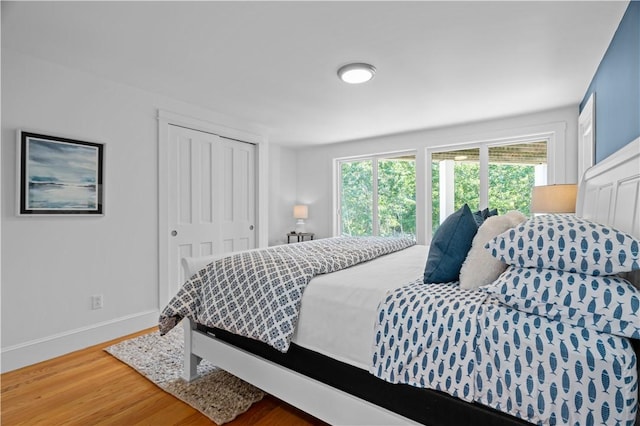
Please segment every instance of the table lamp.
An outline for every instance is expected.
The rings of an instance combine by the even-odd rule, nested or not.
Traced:
[[[576,209],[577,184],[557,184],[553,185],[534,186],[531,199],[531,213],[574,213]]]
[[[294,205],[293,212],[293,217],[297,220],[295,229],[296,233],[305,233],[305,224],[304,219],[308,218],[308,205]]]

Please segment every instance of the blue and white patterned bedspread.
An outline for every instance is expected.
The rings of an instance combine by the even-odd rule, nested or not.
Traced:
[[[371,373],[387,381],[443,391],[466,401],[478,402],[530,422],[542,425],[633,425],[638,407],[638,376],[636,368],[636,356],[627,338],[607,334],[529,314],[504,306],[483,292],[462,290],[457,283],[425,285],[419,280],[390,293],[379,306],[375,326]]]
[[[318,240],[297,244],[285,245],[231,255],[215,261],[189,279],[162,312],[159,321],[160,333],[165,334],[185,317],[207,326],[220,328],[236,334],[262,341],[283,352],[287,351],[297,322],[302,295],[306,286],[314,276],[339,270],[415,245],[415,240],[404,238],[364,237],[339,237]]]
[[[476,316],[478,310],[487,296],[481,292],[461,289],[457,283],[424,285],[421,279],[415,282],[391,292],[379,306],[375,327],[375,341],[373,347],[373,362],[370,372],[380,378],[392,383],[404,383],[419,387],[443,391],[467,401],[472,401],[474,396],[475,346],[479,332]]]
[[[635,354],[628,339],[558,322],[532,314],[524,313],[502,305],[490,298],[478,315],[481,332],[476,353],[477,366],[476,387],[476,401],[534,423],[544,425],[621,425],[632,426],[635,422],[638,400],[638,383]]]

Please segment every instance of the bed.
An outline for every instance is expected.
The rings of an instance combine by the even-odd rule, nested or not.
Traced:
[[[564,312],[533,305],[512,283],[559,272],[539,271],[531,277],[532,268],[514,266],[502,275],[492,294],[471,297],[435,319],[416,312],[449,296],[458,301],[471,293],[460,294],[455,284],[442,285],[443,296],[433,300],[417,277],[423,273],[427,247],[411,246],[338,271],[314,277],[306,288],[292,335],[285,348],[185,319],[185,380],[196,378],[196,364],[203,358],[330,424],[528,424],[523,418],[535,423],[580,424],[635,424],[638,400],[638,345],[633,330],[637,321],[637,311],[623,312],[627,321],[617,326],[635,338],[620,337],[607,320],[599,324],[600,317],[584,317],[571,310]],[[640,138],[588,171],[581,182],[576,215],[587,220],[611,226],[636,237],[640,236]],[[445,330],[432,338],[440,342],[436,350],[422,351],[419,329]],[[565,299],[592,308],[580,291],[565,293],[559,287],[554,295]],[[414,315],[396,314],[391,305],[400,304],[411,299]],[[212,259],[188,259],[184,263],[195,272]],[[625,297],[625,288],[603,297]],[[625,277],[638,284],[637,271]],[[461,326],[450,326],[453,317],[457,317]],[[615,299],[603,308],[616,308]],[[388,340],[375,342],[383,333]],[[346,338],[335,338],[338,329]],[[366,326],[375,320],[377,329]],[[477,319],[468,325],[471,313]],[[383,328],[392,323],[389,332]]]

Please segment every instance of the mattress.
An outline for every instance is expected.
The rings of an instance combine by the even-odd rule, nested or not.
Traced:
[[[367,371],[370,367],[372,354],[371,350],[374,339],[374,325],[378,305],[384,298],[388,291],[404,286],[422,276],[426,262],[428,247],[418,245],[333,273],[314,277],[306,288],[302,299],[298,323],[292,341],[298,345]]]
[[[421,342],[433,334],[433,341],[449,340],[452,344],[435,343],[416,350],[404,346],[400,356],[394,355],[389,369],[380,377],[390,382],[444,391],[468,401],[474,401],[533,423],[542,424],[610,424],[633,425],[638,403],[638,378],[635,353],[628,339],[584,329],[515,310],[502,305],[482,291],[462,291],[454,284],[423,286],[418,278],[422,275],[428,249],[423,245],[409,248],[348,269],[314,278],[305,291],[297,330],[292,341],[302,347],[366,371],[371,369],[377,321],[383,317],[381,310],[393,318],[395,312],[380,302],[390,295],[397,293],[407,298],[415,296],[411,289],[428,294],[437,301],[420,323],[418,315],[395,313],[401,320],[393,334],[397,347],[416,331],[421,338],[412,344],[422,346]],[[476,336],[463,351],[457,339],[465,334],[457,331],[472,317],[476,317],[469,337]],[[455,347],[456,360],[453,364],[444,346]],[[473,304],[475,313],[467,315],[460,312]],[[469,362],[462,363],[462,352],[467,353]],[[404,340],[397,333],[404,329]],[[423,369],[412,368],[419,364]],[[418,309],[428,305],[421,303]]]
[[[403,326],[390,333],[400,343],[403,329],[406,336],[424,336],[412,342],[418,345],[435,331],[434,342],[444,339],[452,343],[456,357],[452,358],[446,351],[447,343],[427,345],[421,357],[416,356],[423,350],[402,350],[414,360],[395,356],[393,365],[400,364],[396,370],[405,372],[382,378],[403,388],[442,391],[467,401],[480,403],[495,410],[538,424],[612,424],[633,425],[638,403],[638,379],[636,355],[628,339],[583,329],[505,307],[481,291],[462,291],[474,300],[466,301],[455,284],[425,286],[420,282],[428,252],[427,246],[413,246],[340,271],[314,277],[307,286],[302,298],[297,326],[292,341],[295,346],[358,370],[352,373],[333,363],[322,373],[302,371],[310,376],[420,421],[429,413],[420,408],[421,395],[410,393],[417,403],[412,406],[377,400],[376,392],[366,397],[367,389],[374,388],[374,375],[368,375],[374,359],[377,321],[381,318],[381,301],[412,286],[438,300],[421,322],[417,321],[419,315],[406,315],[389,310],[386,314],[402,318]],[[251,341],[247,348],[286,366],[289,359],[293,359],[291,367],[321,364],[317,359],[300,361],[295,354],[276,354],[254,348]],[[456,345],[463,334],[470,338],[466,352]],[[217,330],[213,333],[240,345],[246,344]],[[459,326],[472,317],[476,325],[467,334],[468,320],[464,324],[465,335]],[[473,315],[461,311],[475,305]],[[429,291],[441,287],[444,294]],[[346,384],[336,379],[345,376]],[[463,364],[463,352],[469,355]],[[354,390],[354,384],[365,384]],[[440,404],[449,399],[438,399]],[[422,369],[413,368],[420,364]]]

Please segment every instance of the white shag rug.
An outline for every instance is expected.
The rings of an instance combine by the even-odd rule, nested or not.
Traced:
[[[222,370],[204,359],[198,366],[199,378],[191,382],[187,382],[180,377],[183,366],[183,354],[184,338],[182,326],[177,326],[164,336],[160,336],[159,331],[124,341],[104,349],[108,353],[130,366],[165,391],[175,396],[199,411],[219,425],[229,422],[249,409],[252,404],[262,399],[264,394],[261,390]]]

